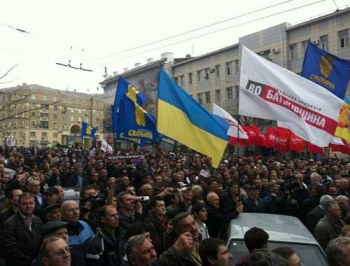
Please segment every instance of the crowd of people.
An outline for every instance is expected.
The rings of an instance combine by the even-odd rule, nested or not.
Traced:
[[[232,265],[233,256],[226,247],[228,223],[243,212],[283,214],[298,217],[307,227],[327,254],[330,265],[350,265],[350,214],[349,193],[350,163],[344,160],[333,158],[318,160],[298,158],[293,159],[280,156],[241,156],[225,154],[218,169],[212,169],[209,158],[195,153],[169,153],[160,151],[136,155],[131,151],[123,159],[106,154],[98,148],[89,150],[50,148],[35,150],[16,148],[0,149],[0,258],[0,265],[16,265],[20,266],[39,265],[57,266],[62,265],[111,265]],[[298,256],[291,248],[282,247],[270,251],[267,246],[268,234],[261,228],[253,228],[246,232],[245,242],[250,254],[240,259],[238,265],[303,265]],[[68,186],[80,192],[77,199],[65,199],[65,190]],[[8,169],[13,169],[14,175],[9,173]],[[257,264],[262,260],[269,264]]]

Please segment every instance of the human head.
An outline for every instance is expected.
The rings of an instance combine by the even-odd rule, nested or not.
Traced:
[[[62,219],[61,212],[61,205],[57,203],[56,204],[52,204],[47,206],[44,210],[44,214],[48,222],[49,221],[60,221]]]
[[[142,223],[141,222],[137,223],[133,223],[127,230],[125,238],[128,239],[133,236],[138,235],[143,235],[149,240],[152,242],[151,238],[150,237],[150,228],[146,223]]]
[[[246,231],[246,232],[244,236],[244,241],[246,246],[249,251],[250,252],[251,252],[255,249],[263,249],[267,248],[268,241],[269,237],[268,233],[262,229],[257,227],[253,227]]]
[[[343,195],[340,195],[335,198],[337,199],[335,199],[339,206],[343,214],[346,214],[350,209],[349,200],[347,196]]]
[[[193,204],[191,211],[194,216],[195,219],[197,220],[197,219],[203,222],[207,220],[207,218],[208,214],[204,204],[198,203],[194,205]]]
[[[253,252],[248,255],[245,260],[243,265],[252,265],[281,266],[288,266],[287,262],[283,257],[276,253],[272,252],[263,252],[259,251],[261,252]]]
[[[36,194],[40,192],[40,181],[38,180],[32,179],[28,184],[27,188],[30,193]]]
[[[76,222],[78,222],[80,214],[80,210],[78,205],[75,201],[71,200],[69,200],[62,203],[61,210],[62,219],[70,224],[76,224]]]
[[[18,205],[18,200],[20,195],[23,194],[22,190],[18,189],[13,189],[6,193],[6,197],[11,205],[17,207]]]
[[[329,263],[329,265],[336,266],[343,266],[350,265],[350,238],[348,237],[339,237],[330,241],[326,249],[327,258]]]
[[[158,216],[161,216],[165,214],[166,212],[165,203],[163,198],[158,196],[155,196],[150,202],[150,206],[152,210],[152,212]]]
[[[118,207],[120,207],[123,212],[133,211],[135,208],[135,203],[134,205],[135,200],[135,196],[132,193],[128,192],[122,192],[118,195],[117,199],[117,203]]]
[[[325,204],[330,201],[334,201],[334,198],[332,196],[328,195],[324,195],[320,198],[320,202],[319,204],[323,209],[325,208]]]
[[[67,227],[68,223],[63,221],[49,221],[51,222],[47,222],[43,227],[43,235],[44,239],[51,237],[58,237],[62,238],[67,244],[69,240]]]
[[[333,220],[337,220],[341,219],[342,215],[341,210],[337,202],[335,201],[330,201],[326,203],[325,203],[324,207],[325,213],[325,215],[329,218]]]
[[[276,253],[283,257],[283,258],[287,260],[287,266],[302,266],[301,261],[298,255],[294,252],[292,248],[288,247],[279,247],[271,251],[275,253]]]
[[[58,200],[61,201],[64,199],[64,194],[65,194],[62,186],[56,185],[55,187],[58,191],[59,192],[58,196]]]
[[[117,210],[114,206],[110,205],[104,205],[99,211],[101,222],[105,228],[115,229],[119,227],[119,219]]]
[[[32,215],[35,209],[35,200],[33,194],[32,194],[28,192],[25,192],[21,194],[18,199],[18,207],[19,211],[22,215],[27,216]]]
[[[143,196],[150,196],[150,198],[153,194],[153,188],[151,184],[144,184],[140,189],[141,192]]]
[[[215,208],[219,208],[220,204],[220,200],[218,195],[214,192],[211,192],[207,194],[207,203]]]
[[[132,266],[140,265],[151,266],[151,263],[157,258],[157,254],[155,250],[151,241],[147,239],[144,235],[137,235],[129,238],[125,245],[125,253],[129,263]]]
[[[92,196],[92,197],[96,197],[98,194],[98,187],[92,184],[90,185],[89,185],[81,189],[80,194],[80,199],[87,199]]]
[[[196,226],[195,221],[191,213],[187,212],[179,212],[173,219],[173,225],[175,234],[178,236],[186,232],[190,232],[195,240],[196,239],[200,236],[199,235],[198,230]]]
[[[203,266],[228,266],[232,265],[232,261],[233,257],[229,252],[228,247],[227,249],[226,244],[223,240],[216,238],[209,238],[204,240],[200,243],[199,250],[199,254],[201,258]]]
[[[70,249],[68,245],[62,238],[56,237],[48,237],[42,244],[40,253],[42,257],[42,262],[44,266],[70,266],[71,264],[71,258]]]
[[[49,187],[44,193],[45,197],[45,201],[47,205],[51,205],[57,203],[57,202],[59,198],[59,192],[57,188],[55,187]]]

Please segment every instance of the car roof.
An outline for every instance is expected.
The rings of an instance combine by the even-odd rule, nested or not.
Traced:
[[[266,231],[269,235],[269,241],[289,242],[296,243],[314,244],[318,244],[314,237],[298,218],[290,216],[282,215],[259,213],[242,213],[235,219],[231,220],[229,227],[229,239],[244,239],[244,235],[246,231],[253,227],[258,227]]]

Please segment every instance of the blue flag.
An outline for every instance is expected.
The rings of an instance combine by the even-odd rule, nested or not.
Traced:
[[[350,77],[350,61],[348,60],[342,59],[323,50],[319,48],[313,44],[309,41],[305,55],[302,68],[301,76],[310,80],[325,88],[332,93],[338,97],[343,99],[345,95]]]
[[[124,137],[131,138],[137,138],[144,139],[150,142],[156,142],[158,139],[158,134],[156,129],[156,125],[155,118],[144,110],[144,109],[131,99],[125,95],[124,96],[120,105],[118,117],[118,122],[120,122],[117,131],[117,135],[120,135],[120,131],[124,133]]]
[[[177,145],[177,141],[162,134],[159,134],[158,137],[159,142],[161,142],[169,144],[174,146],[174,150],[175,149]]]
[[[93,127],[90,125],[84,122],[82,122],[81,137],[81,138],[88,137],[93,138],[91,139],[96,140],[96,138],[95,134],[97,130],[95,127]]]
[[[114,104],[112,108],[112,116],[113,132],[117,134],[117,128],[119,123],[118,120],[118,114],[120,106],[120,104],[123,99],[124,95],[125,95],[138,104],[138,105],[143,106],[144,102],[147,100],[147,96],[143,93],[138,92],[136,88],[124,79],[121,76],[118,81],[117,90],[116,92]]]

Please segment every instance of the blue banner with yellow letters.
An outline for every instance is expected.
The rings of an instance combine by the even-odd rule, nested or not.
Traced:
[[[91,139],[96,140],[96,138],[95,134],[97,130],[96,128],[90,125],[85,122],[82,122],[81,137],[81,138],[88,137],[93,138]]]
[[[156,125],[155,118],[144,110],[144,109],[131,99],[125,95],[124,96],[120,104],[118,121],[120,121],[117,131],[118,136],[122,131],[124,137],[136,139],[143,139],[140,143],[140,147],[145,141],[152,142],[156,142],[158,139],[158,134],[156,129]]]
[[[332,93],[338,97],[343,99],[345,95],[350,77],[350,71],[349,73],[350,64],[349,60],[342,59],[319,48],[315,45],[309,41],[305,55],[302,68],[301,76],[310,80],[325,88]]]

